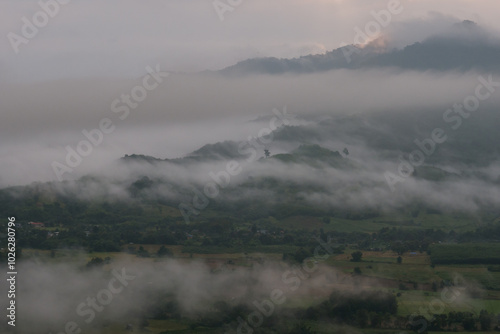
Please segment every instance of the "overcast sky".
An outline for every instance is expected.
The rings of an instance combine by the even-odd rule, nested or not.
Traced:
[[[293,57],[313,53],[319,53],[336,48],[343,42],[350,44],[354,38],[354,27],[362,27],[372,19],[370,12],[387,8],[388,0],[243,0],[233,11],[224,13],[224,21],[220,20],[211,0],[107,0],[71,0],[67,5],[62,5],[58,13],[26,44],[20,45],[18,54],[14,53],[7,36],[11,32],[21,35],[22,17],[30,19],[41,9],[37,0],[0,0],[0,32],[3,37],[0,43],[0,81],[23,80],[41,80],[61,77],[137,75],[143,73],[145,65],[160,63],[168,71],[194,71],[222,68],[244,59],[259,56]],[[392,18],[392,23],[407,22],[407,28],[392,29],[405,34],[405,39],[417,39],[439,29],[439,25],[446,23],[445,17],[473,20],[484,26],[500,30],[498,15],[500,5],[497,0],[401,0],[404,11]],[[444,16],[430,24],[420,24],[418,29],[408,24],[412,21],[428,20],[440,15]]]

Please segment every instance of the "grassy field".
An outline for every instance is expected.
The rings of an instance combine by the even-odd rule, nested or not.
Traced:
[[[496,313],[500,312],[500,300],[491,300],[468,298],[466,289],[463,296],[458,296],[456,300],[449,303],[447,299],[443,299],[440,292],[424,292],[416,290],[410,291],[398,291],[402,294],[398,299],[398,314],[402,316],[406,316],[414,313],[418,313],[422,308],[431,315],[434,313],[433,310],[437,313],[448,313],[453,311],[458,312],[471,312],[475,314],[479,314],[479,311],[483,309],[489,312]]]

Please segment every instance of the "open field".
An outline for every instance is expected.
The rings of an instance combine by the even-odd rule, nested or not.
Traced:
[[[335,279],[325,277],[325,283],[315,288],[306,290],[308,294],[288,295],[285,303],[277,308],[282,312],[292,312],[320,306],[333,291],[382,291],[396,296],[398,308],[396,316],[406,318],[411,315],[423,315],[429,319],[435,314],[447,314],[451,312],[470,312],[478,317],[482,309],[492,314],[500,314],[500,289],[497,289],[500,281],[500,272],[489,272],[485,265],[453,264],[431,266],[431,257],[425,253],[403,253],[401,265],[397,263],[397,253],[390,251],[363,251],[362,262],[351,262],[351,254],[356,248],[346,248],[344,253],[330,256],[322,265],[337,272]],[[161,246],[145,244],[123,245],[125,246],[141,247],[151,254],[150,258],[124,252],[95,252],[89,253],[77,250],[60,249],[53,251],[23,249],[23,257],[50,265],[62,263],[70,264],[83,269],[86,263],[95,257],[112,259],[110,264],[104,265],[103,270],[110,270],[114,263],[155,264],[169,259],[154,256]],[[228,269],[244,268],[248,269],[266,263],[275,265],[281,263],[283,271],[287,270],[282,260],[281,248],[275,246],[276,252],[222,253],[196,253],[186,252],[183,246],[175,245],[167,246],[173,254],[172,258],[185,263],[198,261],[206,265],[214,275],[221,273]],[[116,320],[111,323],[85,328],[85,332],[91,334],[116,334],[126,332],[127,325],[131,325],[134,333],[146,334],[183,333],[220,333],[220,330],[199,325],[197,321],[185,317],[162,319],[128,317]],[[312,330],[319,334],[336,332],[343,333],[400,333],[400,331],[355,328],[319,320],[309,322]],[[451,302],[442,297],[446,282],[457,282],[461,284],[457,298]],[[360,268],[361,274],[353,275],[355,267]],[[270,286],[263,289],[271,290],[274,286]]]

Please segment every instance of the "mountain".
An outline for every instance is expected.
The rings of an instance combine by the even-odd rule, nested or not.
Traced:
[[[233,141],[225,141],[212,144],[208,144],[193,152],[186,156],[184,159],[203,160],[221,160],[238,159],[242,159],[247,156],[238,152],[238,143]]]
[[[250,74],[274,74],[294,73],[298,74],[320,72],[336,69],[355,69],[385,67],[397,67],[402,69],[419,70],[432,70],[445,71],[450,70],[467,71],[473,69],[484,71],[496,72],[500,71],[499,58],[500,60],[500,41],[491,35],[471,21],[464,21],[453,26],[450,33],[432,36],[423,41],[407,46],[400,50],[396,49],[388,50],[383,37],[363,46],[352,45],[336,49],[321,55],[309,55],[298,58],[288,59],[280,59],[272,57],[247,59],[220,71],[221,75],[236,76]]]
[[[442,113],[430,110],[417,112],[409,115],[397,112],[374,112],[370,115],[330,116],[315,120],[311,118],[306,124],[282,126],[272,132],[273,141],[267,147],[272,153],[271,160],[279,160],[283,162],[326,163],[335,168],[340,166],[337,162],[351,159],[337,159],[338,152],[331,151],[327,148],[332,147],[341,152],[346,146],[349,150],[358,146],[369,150],[381,159],[398,161],[398,156],[403,153],[408,154],[418,148],[415,143],[415,139],[424,140],[442,121]],[[497,144],[500,140],[500,134],[497,130],[500,125],[500,115],[493,109],[485,107],[477,117],[470,117],[458,131],[448,131],[446,144],[435,146],[439,153],[426,157],[426,162],[433,164],[463,164],[476,167],[489,165],[500,157],[500,149]],[[201,162],[214,163],[233,160],[244,160],[250,157],[249,143],[226,140],[221,142],[207,144],[183,157],[172,159],[162,159],[137,154],[127,155],[120,160],[124,163],[145,162],[152,165],[166,163],[178,166],[196,165]],[[254,147],[256,158],[264,157],[264,147]]]

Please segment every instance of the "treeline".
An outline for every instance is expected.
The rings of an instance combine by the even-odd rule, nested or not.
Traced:
[[[457,236],[457,242],[476,242],[485,241],[500,242],[500,222],[495,224],[490,224],[478,227],[475,231],[471,231],[467,233],[463,233]]]
[[[417,333],[426,333],[430,331],[447,331],[460,332],[500,330],[495,314],[482,310],[479,314],[452,311],[447,314],[413,314],[406,316],[397,316],[398,306],[396,297],[391,293],[379,291],[344,292],[335,291],[323,302],[315,306],[306,307],[283,308],[278,305],[271,307],[263,301],[259,307],[240,303],[234,304],[224,301],[216,301],[206,311],[195,314],[186,314],[175,299],[171,296],[151,292],[150,304],[145,310],[143,316],[152,319],[168,319],[183,320],[190,324],[191,330],[222,329],[226,332],[251,333],[272,333],[309,334],[316,333],[315,328],[319,323],[323,329],[329,326],[343,326],[347,325],[362,329],[367,328],[388,330],[413,331]]]
[[[459,312],[453,311],[446,314],[435,314],[429,319],[421,315],[411,316],[408,317],[407,328],[419,333],[426,333],[429,331],[454,331],[452,332],[464,331],[468,332],[482,330],[480,331],[500,330],[495,314],[487,312],[486,310],[481,310],[479,314],[475,314],[470,312]]]
[[[125,221],[113,224],[89,224],[77,223],[41,228],[35,228],[23,223],[17,230],[17,243],[19,247],[40,249],[81,248],[91,251],[121,251],[124,244],[183,245],[186,252],[197,253],[209,252],[224,253],[238,253],[269,249],[282,253],[288,258],[299,258],[303,255],[295,253],[301,248],[303,253],[312,254],[318,243],[318,237],[325,242],[329,242],[340,253],[347,246],[361,250],[372,251],[392,250],[401,255],[407,252],[426,252],[439,243],[456,243],[464,233],[446,232],[441,230],[427,229],[383,228],[375,233],[349,232],[326,232],[322,229],[310,231],[303,229],[285,229],[280,227],[279,223],[262,220],[252,223],[234,220],[230,217],[210,218],[204,222],[188,224],[168,218],[146,221]],[[458,252],[453,250],[447,253],[444,249],[430,252],[434,263],[476,263],[470,261],[477,261],[488,264],[497,264],[496,249],[469,252],[470,247],[460,244]]]
[[[389,320],[391,315],[396,315],[398,308],[398,304],[396,298],[393,294],[380,291],[366,291],[358,293],[354,293],[340,292],[336,291],[331,294],[328,300],[317,306],[309,307],[302,316],[306,319],[311,320],[329,319],[337,323],[345,323],[362,328],[368,326],[376,328],[380,328],[383,322]]]
[[[429,248],[429,252],[432,264],[500,264],[500,243],[463,243],[459,244],[441,244],[433,245]]]
[[[306,308],[282,308],[277,305],[269,306],[269,302],[261,302],[259,307],[240,303],[235,305],[225,301],[217,301],[206,311],[194,315],[185,314],[176,300],[166,295],[151,294],[150,305],[146,309],[146,317],[153,319],[173,319],[177,320],[184,319],[191,322],[191,329],[202,328],[223,328],[228,332],[233,331],[247,333],[315,333],[308,324],[320,321],[336,325],[341,325],[345,324],[360,327],[386,328],[397,312],[397,302],[394,294],[377,291],[365,291],[357,293],[343,293],[333,292],[328,299],[319,305]]]

